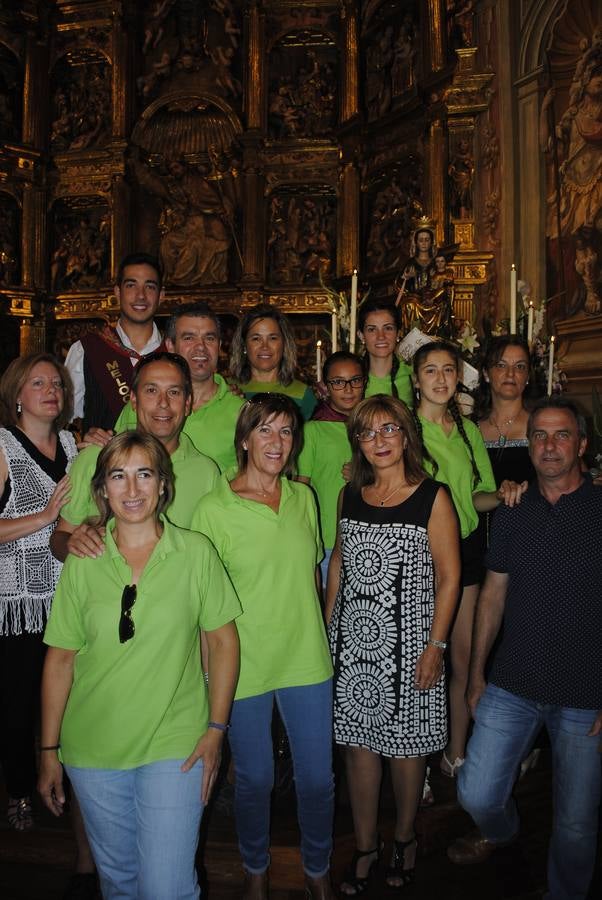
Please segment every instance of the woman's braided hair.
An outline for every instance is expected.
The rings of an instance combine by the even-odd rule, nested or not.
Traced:
[[[445,341],[433,341],[420,347],[414,356],[413,365],[415,376],[417,376],[419,368],[431,352],[447,352],[453,359],[458,371],[461,359],[459,352],[455,345]],[[460,410],[455,399],[453,397],[448,403],[447,408],[469,453],[473,476],[473,489],[480,482],[481,476],[474,455],[474,451],[466,432]],[[414,395],[413,412],[414,418],[422,446],[424,458],[431,464],[433,471],[433,477],[437,475],[438,465],[424,444],[423,431],[418,412],[418,399],[416,391]]]

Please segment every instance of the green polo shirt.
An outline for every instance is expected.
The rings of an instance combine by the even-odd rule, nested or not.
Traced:
[[[476,464],[480,474],[480,482],[473,488],[473,475],[470,454],[455,424],[448,436],[442,427],[420,416],[422,427],[424,444],[431,455],[438,463],[438,471],[433,477],[439,482],[449,486],[460,523],[462,538],[466,537],[474,531],[478,524],[478,514],[475,509],[472,497],[476,491],[492,492],[497,489],[489,457],[480,432],[477,426],[467,418],[462,419],[466,433],[473,450]],[[425,458],[424,467],[429,474],[433,475],[432,466]]]
[[[305,421],[309,420],[317,404],[317,400],[311,388],[303,382],[295,379],[290,385],[285,386],[278,382],[272,383],[250,381],[239,386],[248,400],[256,393],[281,393],[293,399],[299,408]]]
[[[197,450],[212,459],[222,472],[236,465],[236,456],[234,448],[234,433],[239,411],[244,402],[242,398],[232,393],[224,379],[219,374],[212,376],[219,387],[209,401],[189,414],[184,423],[183,432],[188,435]],[[137,424],[136,415],[129,400],[117,420],[115,427],[116,432],[135,429]]]
[[[318,497],[321,529],[325,549],[333,549],[336,538],[337,514],[337,502],[340,491],[345,484],[341,471],[343,464],[350,462],[352,453],[348,440],[345,422],[309,421],[304,428],[304,445],[297,464],[298,474],[310,479]]]
[[[219,477],[219,470],[213,461],[195,449],[190,439],[184,433],[180,434],[178,447],[171,456],[175,480],[175,497],[167,512],[171,522],[182,528],[188,528],[194,511],[199,500],[215,486]],[[61,516],[72,525],[79,525],[87,519],[98,515],[98,510],[92,497],[90,486],[101,447],[91,446],[84,449],[76,458],[69,472],[71,484],[69,502],[61,509]]]
[[[412,377],[413,369],[401,359],[399,361],[399,367],[394,380],[399,399],[402,400],[411,410],[413,403],[413,388]],[[380,393],[387,395],[392,395],[391,379],[389,375],[380,377],[370,374],[368,380],[364,396],[367,398]]]
[[[191,527],[207,535],[215,546],[237,593],[243,612],[237,621],[241,650],[241,668],[235,700],[259,695],[275,689],[320,683],[332,676],[332,667],[315,580],[315,569],[322,556],[315,502],[312,491],[307,485],[282,479],[280,508],[277,513],[264,504],[241,498],[231,490],[227,476],[223,474],[216,489],[202,499],[194,516]]]
[[[166,759],[187,758],[207,726],[209,709],[199,650],[199,629],[213,631],[240,615],[240,605],[215,551],[206,538],[164,522],[164,531],[141,575],[131,616],[136,628],[132,639],[121,645],[118,632],[123,587],[132,582],[132,572],[115,544],[112,532],[115,522],[111,520],[105,538],[106,552],[96,559],[68,556],[59,579],[43,641],[49,646],[76,651],[72,684],[64,714],[60,736],[62,760],[69,765],[96,768],[127,769]]]

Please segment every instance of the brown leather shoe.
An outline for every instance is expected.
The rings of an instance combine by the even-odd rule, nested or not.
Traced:
[[[252,874],[245,871],[245,877],[242,898],[242,900],[268,900],[268,870],[260,874]]]
[[[330,878],[330,871],[324,875],[318,878],[311,878],[305,875],[305,888],[307,900],[335,900]]]
[[[498,845],[487,840],[478,831],[474,831],[463,837],[460,837],[450,844],[447,851],[448,858],[454,863],[460,865],[468,865],[477,864],[486,861],[492,854]]]

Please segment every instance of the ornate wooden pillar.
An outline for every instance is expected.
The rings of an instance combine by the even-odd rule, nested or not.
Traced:
[[[39,41],[32,32],[28,32],[26,38],[26,46],[23,101],[23,143],[39,149],[45,147],[47,142],[48,116],[48,47],[47,43]]]
[[[358,115],[359,109],[358,82],[359,58],[357,18],[357,5],[351,0],[346,0],[341,7],[342,34],[341,87],[340,116],[341,124]]]
[[[337,269],[337,275],[351,275],[354,268],[359,268],[359,211],[360,179],[357,167],[352,161],[343,164],[340,176],[339,200],[338,235],[337,246],[338,250]]]
[[[441,0],[428,0],[429,40],[429,48],[431,68],[434,71],[438,71],[444,68],[445,63],[443,45],[443,33],[444,29]]]
[[[243,201],[245,213],[244,217],[245,225],[243,239],[243,254],[244,268],[242,281],[247,285],[256,285],[263,281],[265,268],[265,255],[266,233],[264,193],[265,181],[257,141],[246,142],[243,167]]]
[[[264,33],[264,15],[260,10],[257,0],[251,0],[245,12],[245,17],[247,41],[246,49],[245,105],[248,129],[262,130],[263,124],[265,101]]]

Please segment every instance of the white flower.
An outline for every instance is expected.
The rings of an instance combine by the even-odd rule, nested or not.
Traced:
[[[471,354],[480,346],[476,332],[468,322],[466,322],[463,329],[459,336],[458,341],[462,350]]]

